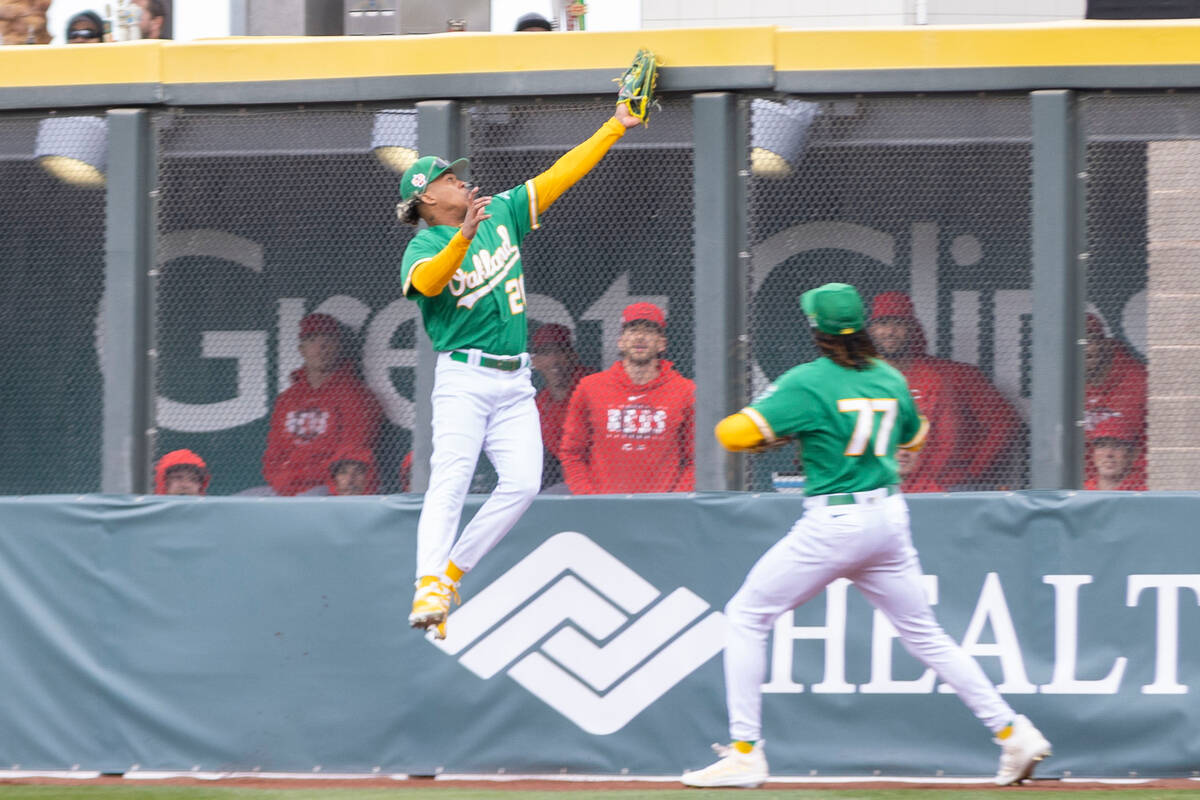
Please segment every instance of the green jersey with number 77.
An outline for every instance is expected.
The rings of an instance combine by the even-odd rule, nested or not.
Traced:
[[[912,442],[922,431],[922,422],[903,374],[880,359],[864,370],[852,370],[841,367],[826,357],[790,369],[744,410],[768,441],[784,436],[801,441],[806,493],[812,495],[868,490],[900,482],[894,457],[897,446]]]

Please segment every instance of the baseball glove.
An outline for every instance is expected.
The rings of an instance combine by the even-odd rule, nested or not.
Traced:
[[[618,103],[624,103],[632,115],[641,120],[643,124],[647,124],[653,109],[661,108],[655,95],[657,79],[658,61],[650,50],[640,49],[636,55],[631,65],[621,77],[614,79],[618,84]]]

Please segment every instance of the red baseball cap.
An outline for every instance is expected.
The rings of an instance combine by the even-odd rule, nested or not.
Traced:
[[[895,291],[888,291],[875,296],[872,306],[871,320],[877,320],[883,318],[915,319],[914,307],[911,299],[906,293]]]
[[[639,302],[628,305],[624,310],[622,316],[623,325],[636,321],[648,321],[657,325],[661,328],[665,328],[665,316],[662,310],[654,304],[647,302]]]
[[[341,331],[339,322],[331,315],[319,313],[313,313],[307,315],[301,320],[299,334],[302,339],[312,335],[325,334],[336,336],[340,336]]]
[[[1115,415],[1102,420],[1096,424],[1092,430],[1087,433],[1087,441],[1094,442],[1098,440],[1108,439],[1131,443],[1137,443],[1141,438],[1141,433],[1136,422],[1129,418],[1123,416]]]
[[[530,337],[530,350],[534,352],[550,348],[571,348],[571,331],[567,326],[555,323],[548,323],[540,326]]]

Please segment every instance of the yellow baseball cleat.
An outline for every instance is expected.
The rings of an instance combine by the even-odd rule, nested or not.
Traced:
[[[763,748],[764,742],[760,739],[749,753],[742,753],[733,747],[713,743],[712,748],[719,757],[718,761],[703,769],[685,772],[681,777],[681,782],[686,786],[702,788],[728,787],[747,788],[755,788],[762,785],[768,779],[769,771]]]
[[[445,622],[452,599],[458,600],[457,583],[451,581],[444,576],[424,576],[417,581],[412,610],[409,617],[409,622],[412,627],[427,630],[432,627],[437,629],[437,639],[445,638]]]

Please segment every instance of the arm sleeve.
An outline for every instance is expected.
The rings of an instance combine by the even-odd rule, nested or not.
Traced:
[[[434,255],[427,257],[418,257],[405,275],[403,290],[404,296],[409,296],[413,289],[428,297],[438,296],[448,284],[461,265],[471,243],[459,230],[443,248]]]
[[[716,427],[714,432],[719,442],[725,449],[735,452],[751,449],[767,442],[768,438],[764,435],[759,423],[751,414],[757,414],[750,409],[745,409],[721,420]]]
[[[920,413],[906,383],[904,394],[900,397],[901,409],[901,422],[897,448],[913,452],[919,452],[924,446],[930,428],[929,421]]]
[[[590,471],[591,430],[586,391],[581,383],[571,396],[563,429],[563,433],[558,455],[563,469],[564,478],[572,494],[595,494],[596,490]]]
[[[562,156],[549,169],[527,182],[531,215],[531,228],[535,229],[539,226],[537,216],[544,212],[567,190],[591,170],[603,157],[614,143],[625,134],[626,128],[615,117],[610,119],[591,137]]]

